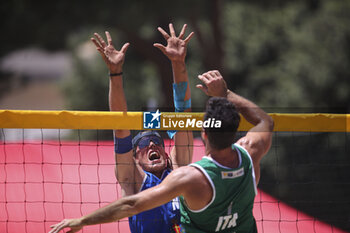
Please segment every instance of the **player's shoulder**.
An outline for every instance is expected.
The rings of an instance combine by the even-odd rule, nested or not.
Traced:
[[[171,173],[173,175],[187,177],[191,177],[196,175],[197,171],[197,169],[195,167],[187,165],[188,166],[183,166],[173,170]]]
[[[172,171],[170,175],[174,181],[183,183],[184,184],[190,184],[198,181],[202,179],[203,177],[202,172],[199,171],[196,167],[190,166],[187,165],[176,169]]]
[[[267,150],[266,148],[269,148],[270,143],[266,143],[263,139],[260,133],[252,133],[248,136],[246,136],[238,140],[235,144],[236,145],[241,146],[242,149],[247,152],[250,157],[256,162],[259,162],[263,155],[266,154]]]

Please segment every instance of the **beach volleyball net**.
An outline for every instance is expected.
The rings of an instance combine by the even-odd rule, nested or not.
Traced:
[[[0,110],[0,232],[48,232],[51,225],[65,218],[79,217],[113,201],[121,196],[121,191],[114,172],[115,163],[112,129],[144,130],[145,122],[144,112],[89,112],[67,111],[20,111]],[[258,194],[254,204],[254,212],[259,232],[350,232],[350,136],[350,116],[346,114],[269,114],[274,118],[275,126],[272,147],[261,163],[261,177]],[[127,218],[114,223],[87,227],[82,232],[130,232]],[[204,154],[204,148],[200,139],[196,137],[193,144],[194,152],[193,161],[199,161]],[[252,125],[243,121],[239,129],[239,136],[243,136]],[[169,154],[174,143],[169,138],[165,142],[166,150]],[[170,127],[158,130],[166,138],[166,129],[174,129]],[[203,113],[193,113],[193,117],[200,119]],[[195,137],[199,135],[199,128],[193,128]],[[172,116],[177,113],[167,113]]]

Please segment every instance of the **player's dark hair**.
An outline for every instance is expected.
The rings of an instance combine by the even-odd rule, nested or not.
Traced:
[[[221,97],[213,97],[208,100],[206,107],[206,112],[204,117],[204,121],[211,119],[211,120],[215,119],[215,121],[221,121],[221,127],[219,128],[212,127],[204,128],[204,130],[208,137],[209,143],[212,148],[220,150],[231,146],[234,142],[235,137],[240,121],[240,116],[234,104],[225,98]]]

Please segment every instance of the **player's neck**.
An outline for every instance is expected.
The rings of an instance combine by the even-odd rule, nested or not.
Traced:
[[[162,176],[164,172],[164,170],[162,171],[155,171],[151,173],[154,174],[157,178],[161,179]]]
[[[222,165],[228,167],[233,168],[237,168],[239,164],[239,162],[238,153],[230,147],[228,147],[222,150],[209,149],[206,154],[211,157],[216,161]]]

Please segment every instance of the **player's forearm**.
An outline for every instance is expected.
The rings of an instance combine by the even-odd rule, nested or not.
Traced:
[[[110,111],[121,111],[126,112],[127,110],[127,105],[123,87],[123,80],[121,76],[116,76],[118,77],[110,77],[109,98],[109,105]],[[118,137],[122,138],[127,136],[130,135],[130,130],[115,130],[115,134],[117,138]]]
[[[188,78],[186,66],[184,61],[172,61],[171,64],[172,64],[173,76],[173,81],[174,83],[183,82],[188,82]]]
[[[185,62],[180,61],[176,62],[172,61],[173,75],[173,80],[175,84],[179,84],[176,88],[175,85],[173,92],[178,94],[174,94],[174,105],[177,112],[187,112],[191,111],[191,95],[187,72]],[[174,168],[186,165],[192,162],[192,156],[193,152],[192,148],[193,144],[193,136],[192,131],[180,131],[182,132],[177,132],[174,139],[175,143],[175,149],[171,153],[172,158],[174,162]],[[183,89],[179,83],[187,83],[186,90]]]
[[[260,124],[267,130],[271,131],[273,128],[273,121],[271,117],[267,114],[258,106],[257,105],[241,96],[240,96],[229,90],[228,90],[227,94],[227,98],[230,102],[234,103],[238,110],[243,116],[246,120],[255,126],[259,124]]]
[[[85,216],[81,217],[81,222],[83,226],[88,225],[93,225],[107,223],[114,222],[123,218],[131,216],[135,214],[136,214],[134,206],[135,206],[135,200],[131,197],[127,197],[118,200],[106,206],[96,210],[93,212]]]
[[[117,76],[119,77],[111,77],[110,80],[109,99],[109,105],[110,111],[127,111],[127,105],[123,87],[123,80],[121,76]]]
[[[188,75],[185,63],[184,61],[172,61],[173,78],[173,82],[176,83],[186,82],[188,83],[184,100],[187,100],[191,98],[191,94],[189,84]]]
[[[193,152],[193,135],[192,131],[178,131],[175,136],[174,138],[175,142],[175,146],[171,154],[172,154],[172,159],[174,168],[175,168],[187,165],[192,162]]]

